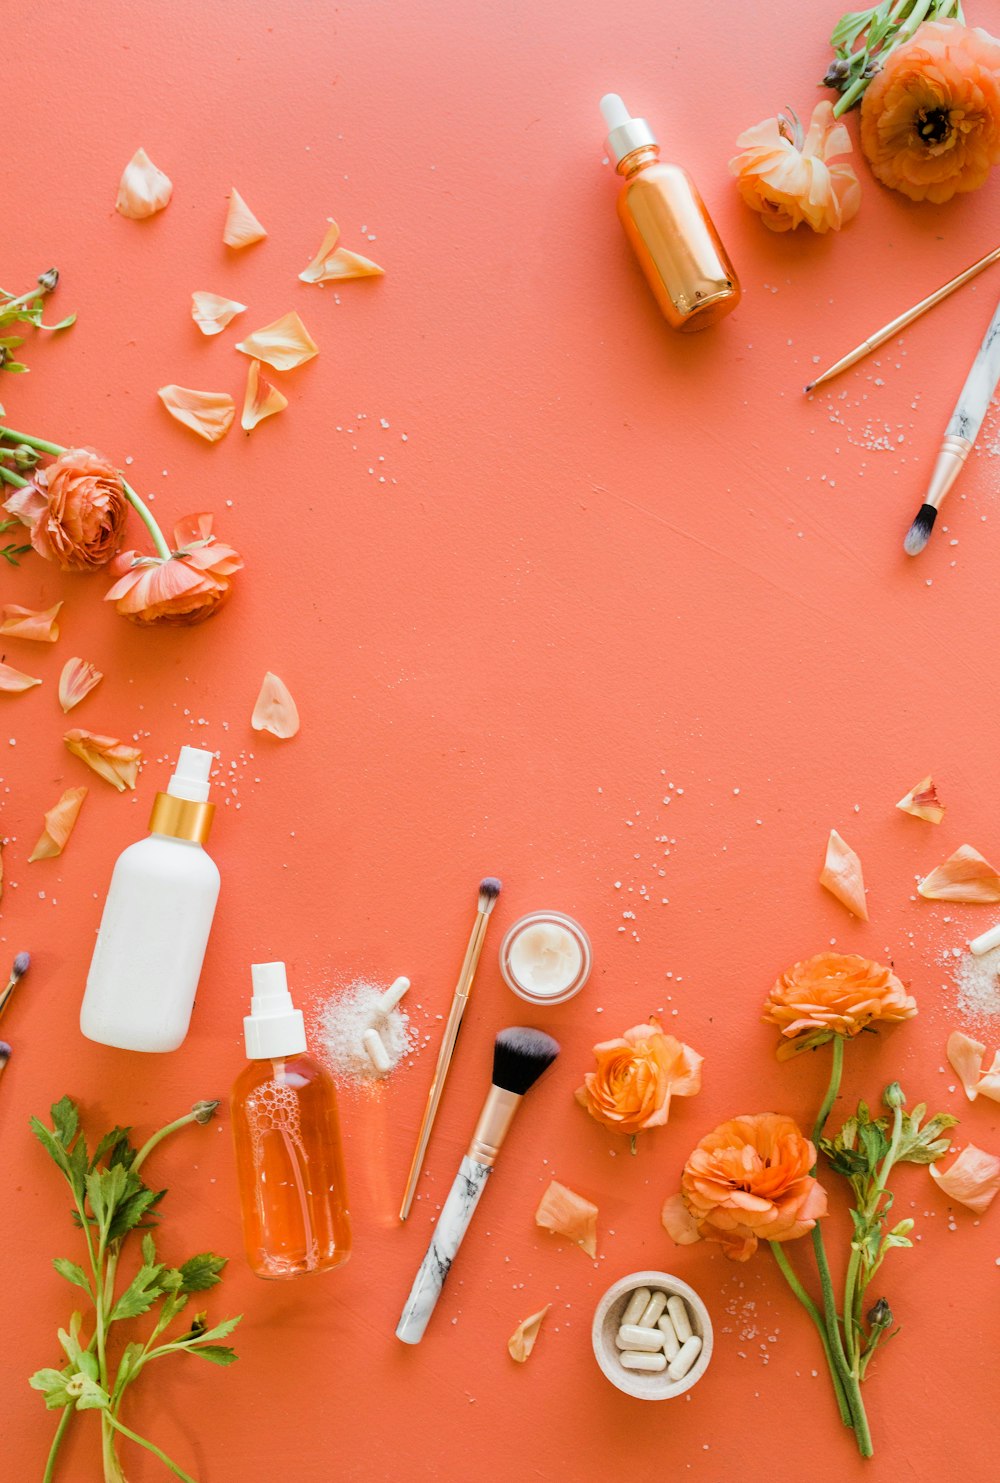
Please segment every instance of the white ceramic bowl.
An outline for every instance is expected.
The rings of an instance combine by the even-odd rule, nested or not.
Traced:
[[[677,1397],[692,1388],[707,1370],[713,1350],[713,1329],[707,1308],[696,1292],[687,1284],[675,1276],[659,1271],[641,1271],[623,1277],[604,1293],[597,1306],[592,1329],[593,1348],[598,1363],[605,1376],[622,1392],[642,1400],[662,1400]],[[693,1366],[684,1377],[676,1381],[670,1380],[665,1370],[657,1373],[626,1370],[620,1362],[620,1353],[615,1342],[624,1311],[633,1292],[641,1287],[683,1297],[687,1305],[692,1329],[702,1340],[702,1348]]]

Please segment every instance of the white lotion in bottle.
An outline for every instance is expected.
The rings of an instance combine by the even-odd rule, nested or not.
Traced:
[[[210,830],[214,807],[208,800],[212,753],[184,745],[166,792],[157,793],[150,819],[149,836],[125,849],[115,865],[88,977],[81,1013],[81,1032],[90,1039],[116,1048],[145,1052],[168,1052],[180,1046],[187,1032],[220,886],[219,869],[203,847]]]

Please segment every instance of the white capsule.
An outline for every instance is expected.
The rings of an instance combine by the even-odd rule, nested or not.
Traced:
[[[655,1351],[662,1351],[662,1342],[663,1336],[657,1328],[640,1328],[635,1325],[623,1325],[619,1330],[616,1340],[616,1345],[620,1350]]]
[[[638,1326],[644,1328],[654,1327],[666,1306],[667,1299],[666,1294],[660,1291],[654,1291],[651,1296],[642,1314],[638,1320]]]
[[[623,1326],[637,1324],[650,1299],[650,1290],[646,1287],[640,1287],[634,1291],[624,1311],[621,1322]]]
[[[678,1294],[672,1294],[667,1301],[667,1310],[670,1316],[676,1336],[682,1345],[693,1335],[685,1302]]]
[[[970,951],[975,955],[982,955],[1000,945],[1000,924],[984,933],[970,942]]]
[[[691,1335],[682,1345],[679,1353],[669,1364],[667,1373],[670,1379],[675,1381],[684,1377],[693,1366],[702,1348],[702,1341],[697,1335]]]
[[[375,1069],[381,1076],[392,1070],[392,1064],[381,1037],[375,1029],[367,1029],[362,1038],[364,1047]]]
[[[620,1355],[620,1360],[623,1367],[630,1370],[652,1372],[661,1372],[668,1366],[665,1356],[661,1353],[626,1351]]]
[[[680,1344],[678,1340],[671,1320],[668,1314],[664,1314],[657,1320],[657,1326],[663,1337],[663,1348],[668,1362],[672,1361],[680,1351]]]
[[[376,1005],[376,1013],[384,1015],[390,1013],[398,1004],[410,987],[410,979],[401,976],[396,979],[382,995]]]

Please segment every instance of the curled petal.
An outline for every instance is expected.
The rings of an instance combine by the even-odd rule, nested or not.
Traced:
[[[804,142],[799,124],[793,131],[784,117],[773,117],[743,132],[736,141],[742,151],[728,162],[743,200],[760,215],[766,226],[777,233],[792,230],[804,223],[817,233],[838,230],[856,215],[860,204],[860,185],[851,163],[837,157],[851,154],[850,137],[844,125],[834,118],[831,102],[825,100],[816,105]]]
[[[994,1053],[994,1058],[991,1066],[981,1074],[976,1089],[979,1095],[985,1096],[994,1101],[1000,1102],[1000,1049]]]
[[[244,430],[250,431],[266,418],[283,410],[288,404],[287,398],[271,383],[261,375],[259,360],[253,359],[250,364],[241,423]]]
[[[35,610],[12,604],[4,605],[0,611],[0,635],[20,638],[37,642],[55,643],[58,639],[60,630],[57,620],[62,601],[45,610]]]
[[[269,671],[265,675],[252,715],[251,722],[253,729],[258,731],[265,730],[281,739],[287,739],[297,734],[300,724],[297,708],[289,690],[281,679]]]
[[[157,393],[170,415],[209,442],[217,442],[226,435],[235,415],[235,402],[228,393],[197,390],[174,385],[160,387]]]
[[[579,1245],[592,1259],[597,1257],[597,1229],[598,1207],[553,1179],[544,1193],[535,1214],[536,1224],[568,1239]]]
[[[77,728],[65,733],[64,742],[69,751],[78,757],[100,776],[121,792],[127,788],[134,789],[142,753],[139,748],[122,742],[115,738],[98,735],[81,728]]]
[[[192,296],[192,318],[203,334],[209,337],[218,334],[239,314],[245,311],[247,306],[223,296],[204,291],[193,291]]]
[[[860,858],[835,830],[831,830],[823,869],[819,878],[821,884],[856,916],[865,921],[869,920]]]
[[[0,693],[21,693],[42,683],[40,679],[32,677],[0,661]]]
[[[985,1045],[974,1040],[960,1031],[953,1031],[948,1039],[946,1051],[948,1060],[958,1076],[968,1099],[973,1102],[978,1094],[978,1084],[982,1071],[982,1064],[986,1049]]]
[[[245,340],[237,344],[236,349],[249,356],[265,362],[278,370],[292,369],[314,357],[318,352],[318,347],[312,339],[299,315],[293,310],[279,319],[248,336]]]
[[[125,168],[119,185],[116,208],[119,213],[130,219],[145,219],[164,209],[170,200],[173,188],[171,180],[157,168],[143,149],[139,148]]]
[[[897,804],[897,808],[914,816],[933,823],[941,823],[945,813],[945,807],[941,804],[932,777],[928,775],[912,788]]]
[[[66,790],[57,803],[44,814],[45,827],[29,858],[29,863],[61,854],[71,834],[88,790],[85,786]]]
[[[266,238],[267,231],[251,211],[242,197],[234,187],[231,191],[223,235],[223,242],[231,248],[239,249]]]
[[[385,270],[369,259],[352,251],[336,246],[341,232],[336,222],[329,218],[329,225],[320,247],[312,262],[297,276],[306,283],[320,283],[334,280],[383,275]]]
[[[946,1171],[941,1171],[938,1163],[929,1164],[929,1172],[945,1195],[980,1214],[986,1210],[1000,1189],[1000,1158],[970,1144],[965,1147]]]
[[[103,678],[103,674],[91,663],[80,658],[71,658],[65,664],[60,676],[58,690],[59,702],[65,714],[78,705]]]
[[[1000,876],[992,865],[970,845],[962,845],[953,855],[918,884],[918,894],[928,899],[973,903],[991,903],[1000,901]]]
[[[694,1244],[702,1239],[694,1219],[685,1202],[682,1194],[678,1193],[666,1199],[661,1214],[662,1224],[675,1244],[680,1245]]]
[[[519,1363],[524,1363],[532,1352],[543,1321],[552,1304],[547,1304],[543,1309],[525,1319],[515,1330],[508,1340],[508,1350],[512,1358]]]

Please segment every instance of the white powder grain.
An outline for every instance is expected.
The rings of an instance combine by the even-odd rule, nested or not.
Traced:
[[[315,1008],[316,1023],[322,1051],[335,1077],[356,1084],[369,1084],[386,1079],[410,1052],[415,1037],[408,1016],[399,1005],[387,1014],[378,1011],[378,1003],[388,985],[358,979],[335,991]],[[363,1034],[371,1026],[380,1034],[390,1064],[389,1071],[380,1076],[363,1046]]]
[[[955,969],[954,980],[958,991],[957,1006],[963,1015],[974,1021],[983,1022],[994,1021],[1000,1017],[1000,947],[979,956],[968,953],[962,954]]]

